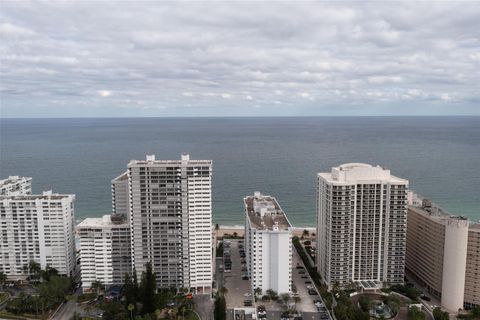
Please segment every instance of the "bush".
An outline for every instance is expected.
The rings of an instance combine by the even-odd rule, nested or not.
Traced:
[[[433,310],[433,315],[435,320],[449,320],[449,315],[448,313],[441,310],[442,309],[438,307]]]
[[[425,320],[425,314],[420,310],[416,307],[410,307],[408,313],[408,319],[411,320]]]
[[[363,295],[359,298],[358,302],[359,304],[361,309],[365,312],[369,312],[372,306],[372,300],[367,296]]]
[[[414,287],[410,286],[396,285],[390,287],[391,290],[399,293],[405,296],[406,296],[414,301],[419,301],[419,298],[421,294],[421,291],[420,291]]]

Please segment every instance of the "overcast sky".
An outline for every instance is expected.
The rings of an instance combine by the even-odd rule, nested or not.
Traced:
[[[328,2],[179,2],[71,1],[9,2],[2,0],[0,4],[1,117],[147,116],[214,116],[377,115],[480,115],[480,2],[372,2],[368,3]]]

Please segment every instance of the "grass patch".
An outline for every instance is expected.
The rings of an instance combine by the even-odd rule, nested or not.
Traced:
[[[9,300],[10,295],[8,293],[4,292],[0,292],[0,304],[4,303],[8,298]]]

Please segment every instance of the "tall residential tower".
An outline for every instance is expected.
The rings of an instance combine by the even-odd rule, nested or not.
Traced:
[[[10,196],[27,195],[31,194],[31,182],[32,178],[30,177],[10,176],[6,179],[0,180],[0,195],[6,196]]]
[[[480,223],[470,223],[466,217],[452,215],[434,204],[431,200],[422,198],[412,193],[409,201],[407,231],[406,262],[406,270],[407,276],[411,277],[431,294],[440,300],[442,307],[454,313],[459,309],[480,306]]]
[[[38,262],[43,270],[48,266],[58,270],[59,274],[69,276],[74,276],[76,272],[76,259],[74,225],[74,195],[68,195],[54,194],[50,191],[38,195],[0,196],[0,271],[5,273],[9,279],[14,280],[26,279],[27,275],[22,268],[32,261]]]
[[[391,175],[390,171],[378,166],[358,163],[351,163],[332,168],[331,172],[318,174],[317,195],[317,230],[318,234],[317,253],[317,266],[320,274],[329,287],[336,285],[345,286],[353,282],[367,289],[380,287],[386,284],[401,284],[404,280],[405,250],[407,214],[407,195],[408,181]]]
[[[212,160],[191,160],[188,154],[183,154],[180,160],[156,160],[154,155],[147,156],[146,160],[134,160],[129,163],[127,172],[129,197],[128,202],[132,241],[132,263],[139,279],[146,263],[151,262],[155,273],[158,287],[186,287],[198,293],[211,291],[213,278],[212,273],[212,216],[211,193]]]

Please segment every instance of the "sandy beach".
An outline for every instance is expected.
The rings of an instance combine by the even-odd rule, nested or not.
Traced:
[[[238,236],[244,237],[244,227],[242,226],[219,226],[219,230],[215,231],[217,236],[218,237],[222,237],[226,234],[234,235],[232,234],[236,232]],[[312,227],[294,227],[293,235],[297,236],[301,236],[302,235],[304,230],[308,230],[310,234],[311,232],[315,233],[316,232],[316,228]]]

